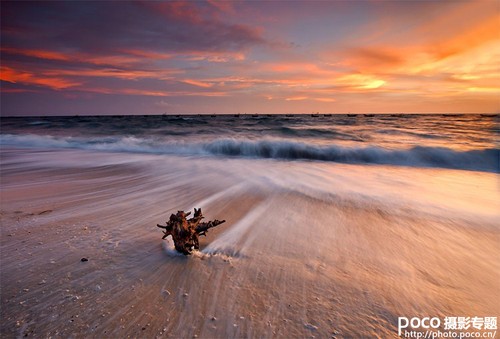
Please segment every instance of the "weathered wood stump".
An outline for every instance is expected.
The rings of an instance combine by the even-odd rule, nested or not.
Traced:
[[[175,248],[177,251],[187,255],[191,254],[194,249],[199,249],[199,235],[206,235],[208,229],[215,227],[225,222],[225,220],[220,221],[216,219],[208,222],[200,222],[204,218],[200,208],[198,209],[194,208],[194,216],[190,219],[185,219],[192,213],[190,212],[178,211],[177,214],[171,214],[169,221],[167,221],[165,226],[157,224],[157,227],[164,229],[162,239],[165,239],[169,235],[171,235],[174,242]]]

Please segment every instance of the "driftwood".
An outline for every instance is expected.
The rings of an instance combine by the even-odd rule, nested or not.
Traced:
[[[225,220],[220,221],[216,219],[208,222],[200,222],[204,218],[200,208],[198,209],[194,208],[194,216],[188,220],[187,217],[192,213],[190,212],[178,211],[177,214],[171,214],[169,221],[167,221],[165,226],[157,224],[157,227],[164,229],[162,239],[165,239],[169,235],[171,235],[174,242],[175,248],[178,252],[188,255],[192,253],[193,249],[199,249],[199,241],[198,237],[201,235],[206,235],[208,229],[215,227],[225,222]]]

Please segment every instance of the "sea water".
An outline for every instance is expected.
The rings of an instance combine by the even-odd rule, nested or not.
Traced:
[[[396,166],[450,168],[495,172],[499,171],[497,140],[499,131],[497,116],[467,115],[378,115],[371,117],[360,115],[353,117],[342,115],[314,117],[306,115],[282,116],[187,116],[106,116],[23,118],[2,118],[1,144],[7,146],[63,148],[84,149],[98,151],[228,157],[242,157],[258,159],[269,158],[283,160],[311,160],[361,164],[384,164]]]

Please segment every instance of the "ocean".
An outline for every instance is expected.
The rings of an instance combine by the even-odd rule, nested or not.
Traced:
[[[342,115],[313,117],[309,115],[279,116],[263,115],[255,116],[202,116],[95,116],[73,117],[17,118],[3,118],[1,141],[5,146],[38,147],[80,149],[108,152],[122,152],[190,156],[210,156],[217,157],[289,160],[305,160],[357,164],[381,164],[397,166],[447,168],[495,172],[499,171],[497,139],[499,131],[497,116],[465,115],[377,115],[369,118],[363,115],[348,116]]]
[[[339,163],[364,164],[381,164],[397,166],[446,168],[499,172],[498,149],[498,116],[466,115],[415,115],[349,115],[318,116],[310,115],[276,116],[272,115],[152,116],[94,116],[72,117],[16,118],[2,118],[2,145],[37,147],[80,149],[100,151],[192,156],[206,156],[236,158],[325,161]]]
[[[443,331],[444,317],[496,317],[500,312],[500,243],[499,186],[500,160],[498,116],[476,115],[234,115],[22,117],[1,119],[1,274],[2,336],[151,337],[190,337],[211,338],[398,337],[398,317],[438,317]],[[223,219],[227,222],[209,231],[200,243],[200,251],[186,257],[175,252],[171,239],[161,240],[162,232],[156,226],[178,210],[191,210],[201,207],[207,220]]]

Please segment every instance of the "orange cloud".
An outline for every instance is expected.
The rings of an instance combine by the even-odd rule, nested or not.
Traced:
[[[288,101],[300,101],[308,99],[308,97],[306,96],[292,96],[294,97],[289,97],[284,100]]]
[[[443,27],[443,20],[433,19],[427,24],[433,29],[419,27],[405,34],[406,39],[402,41],[384,41],[383,36],[378,36],[379,44],[360,47],[352,47],[342,52],[338,50],[327,52],[322,56],[333,67],[342,72],[348,71],[348,74],[337,77],[335,83],[347,88],[331,88],[337,91],[360,92],[371,90],[399,95],[410,95],[414,98],[443,98],[476,93],[497,93],[500,86],[500,71],[498,67],[500,56],[500,16],[496,13],[485,14],[485,13],[467,15],[472,7],[468,4],[450,14],[459,23],[455,24],[452,19],[446,18],[445,23],[454,27]],[[425,33],[430,36],[418,36]],[[463,20],[457,20],[463,16]]]
[[[500,15],[495,15],[478,24],[477,26],[454,36],[450,39],[430,47],[429,50],[439,59],[447,58],[447,57],[465,52],[475,48],[493,40],[500,40]]]
[[[62,78],[42,75],[38,75],[30,72],[17,70],[7,67],[1,66],[0,79],[12,83],[21,83],[27,85],[34,85],[48,87],[52,89],[59,90],[65,89],[81,85],[81,83],[74,81],[69,80]]]
[[[56,69],[44,72],[44,74],[52,76],[58,75],[67,76],[90,77],[103,77],[120,79],[133,80],[148,78],[164,80],[173,79],[173,75],[176,73],[180,73],[182,71],[174,70],[133,70],[113,68],[101,68],[97,69],[76,69],[70,70],[60,69]]]
[[[407,63],[409,59],[413,58],[414,53],[410,52],[407,48],[403,48],[394,46],[382,45],[384,46],[377,46],[357,47],[349,48],[343,52],[339,53],[335,51],[332,57],[328,58],[341,58],[339,62],[333,64],[334,67],[351,69],[363,72],[378,73],[390,71],[397,67],[401,67]]]
[[[142,58],[163,60],[172,58],[175,55],[171,53],[165,53],[155,52],[147,50],[135,49],[126,49],[121,51],[123,54],[137,56]]]
[[[187,52],[176,55],[179,57],[187,57],[187,60],[192,61],[205,61],[217,63],[225,63],[233,61],[242,61],[246,58],[244,53],[240,52],[236,52],[200,51],[194,51],[190,52]]]
[[[471,87],[466,89],[469,91],[472,92],[476,92],[493,93],[500,93],[500,87]]]
[[[99,55],[95,56],[89,55],[75,55],[73,61],[92,64],[94,65],[101,66],[128,67],[129,67],[135,64],[138,64],[143,62],[142,58],[138,56],[134,56],[128,55],[122,54],[124,55]]]
[[[286,62],[288,63],[282,62],[284,63],[272,63],[265,66],[272,72],[290,72],[294,73],[309,72],[315,72],[319,71],[319,66],[313,63],[303,62]]]
[[[329,98],[326,97],[322,98],[314,98],[314,100],[322,102],[336,102],[337,100],[333,98]]]
[[[173,91],[151,90],[146,89],[124,88],[116,89],[104,88],[91,87],[87,88],[79,88],[78,90],[89,92],[104,94],[117,94],[128,95],[151,96],[157,97],[188,96],[215,97],[221,97],[229,95],[225,92],[218,92],[214,91],[210,92],[200,92],[178,91]]]
[[[3,53],[26,56],[41,59],[58,61],[75,62],[88,63],[96,65],[130,66],[134,64],[143,63],[145,59],[160,60],[164,60],[172,58],[175,55],[166,53],[159,53],[145,50],[133,49],[123,50],[120,54],[110,55],[90,55],[83,53],[64,53],[55,51],[35,49],[28,49],[8,47],[1,47],[0,51]]]
[[[353,89],[368,90],[372,89],[376,89],[384,85],[387,82],[383,80],[371,75],[361,74],[346,74],[348,75],[341,76],[335,79],[335,82],[341,85],[341,86],[345,86]]]
[[[182,80],[184,83],[199,87],[208,88],[212,87],[213,85],[213,84],[201,81],[199,81],[191,79],[186,79],[187,80]]]
[[[376,39],[365,40],[343,51],[336,48],[323,54],[324,59],[340,68],[344,67],[350,70],[362,73],[399,75],[416,74],[430,76],[449,73],[451,68],[458,68],[460,63],[471,69],[485,64],[476,60],[479,54],[472,51],[482,49],[481,53],[491,54],[484,46],[493,46],[500,41],[500,16],[496,7],[489,3],[465,2],[443,7],[446,11],[446,15],[436,14],[431,11],[425,20],[410,14],[402,13],[402,18],[394,17],[394,13],[388,10],[389,16],[384,13],[376,24],[372,22],[365,30],[375,31]],[[410,25],[411,29],[400,33],[402,24]],[[472,77],[476,74],[467,74]]]
[[[50,60],[65,61],[70,60],[69,56],[65,54],[53,51],[46,50],[32,49],[24,49],[8,47],[1,47],[0,51],[3,53],[15,54]]]

